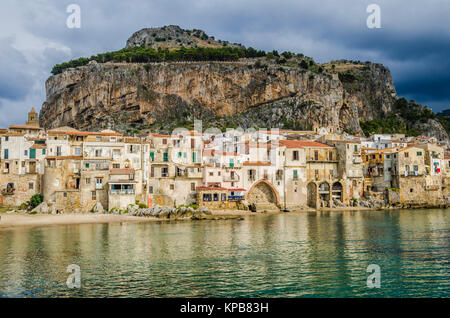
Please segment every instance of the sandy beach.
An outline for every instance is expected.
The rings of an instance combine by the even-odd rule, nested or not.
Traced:
[[[121,215],[93,214],[74,214],[52,215],[39,215],[17,214],[1,214],[0,229],[7,228],[25,226],[40,226],[55,225],[74,224],[97,223],[129,222],[156,221],[162,221],[158,218],[140,217]]]
[[[119,222],[166,222],[175,220],[164,219],[151,217],[142,217],[125,215],[105,214],[72,214],[50,215],[46,214],[40,215],[33,215],[17,213],[13,214],[0,213],[1,218],[0,223],[0,229],[5,229],[15,227],[44,226],[76,224],[112,223]],[[281,211],[277,211],[258,213],[242,210],[217,210],[212,212],[211,219],[228,219],[249,216],[256,216],[266,214],[272,214],[285,213]],[[346,207],[348,208],[328,208],[315,210],[315,209],[296,210],[288,213],[320,212],[347,211],[374,210],[366,208]],[[190,221],[190,219],[179,219],[175,221]]]

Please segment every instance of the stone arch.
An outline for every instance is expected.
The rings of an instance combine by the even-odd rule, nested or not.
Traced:
[[[307,186],[307,204],[309,207],[316,208],[317,206],[317,186],[314,182],[310,182]]]
[[[264,202],[276,204],[279,207],[279,196],[277,191],[272,184],[265,180],[261,179],[253,184],[248,192],[246,197],[247,201],[251,204],[256,203],[264,203]]]
[[[343,187],[341,183],[339,182],[334,182],[332,186],[332,198],[335,199],[336,199],[342,202],[342,193]]]

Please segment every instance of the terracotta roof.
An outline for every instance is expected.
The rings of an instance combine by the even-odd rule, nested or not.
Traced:
[[[256,166],[260,165],[265,166],[270,166],[271,164],[272,163],[259,161],[253,162],[247,161],[242,164],[245,166]]]
[[[246,189],[228,189],[228,191],[246,191]]]
[[[81,156],[48,156],[44,159],[54,159],[59,160],[72,159],[81,160],[84,158]]]
[[[126,175],[133,174],[135,173],[135,169],[130,168],[128,169],[124,168],[126,169],[111,169],[110,172],[111,175]]]
[[[62,134],[80,136],[91,136],[89,135],[98,136],[122,136],[122,134],[114,132],[115,133],[109,132],[92,132],[72,131],[61,131],[53,130],[47,132],[49,135]]]
[[[126,140],[123,140],[127,143],[140,143],[140,139],[135,137],[125,137],[124,139]]]
[[[44,129],[39,127],[28,125],[9,125],[9,129],[27,129],[38,130],[42,130]]]
[[[165,137],[169,138],[167,137],[172,137],[171,135],[167,135],[154,133],[151,133],[151,136],[156,137]]]
[[[314,141],[293,140],[292,140],[280,140],[279,143],[287,148],[303,148],[307,147],[312,148],[332,148],[331,146],[321,143]]]
[[[195,189],[200,190],[227,190],[226,188],[220,187],[198,187]]]
[[[29,148],[34,149],[46,149],[46,145],[44,144],[34,144]]]
[[[23,136],[26,134],[22,133],[15,133],[9,132],[4,135],[6,136]]]

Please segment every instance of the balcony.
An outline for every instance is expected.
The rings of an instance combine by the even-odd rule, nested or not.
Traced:
[[[110,194],[125,195],[131,195],[135,194],[135,193],[134,189],[111,189],[110,192]]]
[[[97,189],[95,190],[102,190],[103,188],[103,184],[96,184],[95,188]]]
[[[7,189],[2,189],[1,192],[1,194],[5,196],[10,195],[14,195],[15,191],[15,188],[5,188]]]

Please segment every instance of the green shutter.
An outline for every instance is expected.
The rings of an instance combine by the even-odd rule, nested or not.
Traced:
[[[182,152],[179,152],[178,154],[178,158],[181,158],[182,156]]]
[[[296,179],[298,178],[297,170],[295,170],[293,171],[294,179]]]
[[[30,149],[30,159],[36,159],[36,149]]]
[[[154,152],[150,152],[150,157],[152,162],[154,162]]]
[[[42,155],[45,155],[46,153],[46,149],[42,149]]]
[[[164,162],[168,162],[168,154],[166,151],[163,155],[163,160]]]
[[[196,152],[193,152],[192,155],[192,159],[193,163],[196,163]]]
[[[4,159],[9,159],[9,150],[8,149],[4,149]]]
[[[234,159],[232,158],[230,158],[229,166],[232,167],[234,167]]]

